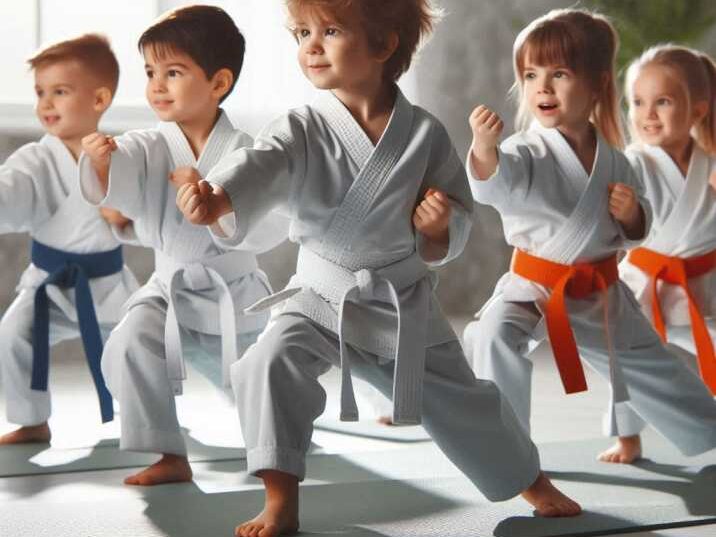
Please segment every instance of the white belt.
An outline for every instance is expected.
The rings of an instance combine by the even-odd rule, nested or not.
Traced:
[[[297,267],[297,277],[301,284],[312,289],[328,301],[338,305],[341,376],[341,421],[358,421],[358,411],[354,395],[348,355],[344,335],[347,320],[344,314],[344,306],[347,301],[359,302],[363,300],[376,299],[389,301],[397,312],[397,323],[393,391],[393,423],[420,424],[425,360],[425,346],[428,312],[432,288],[430,280],[423,281],[422,299],[414,312],[404,312],[397,292],[422,281],[429,273],[424,262],[417,253],[394,263],[374,270],[366,269],[352,272],[302,247],[299,252]],[[283,301],[302,289],[298,287],[287,289],[258,302],[246,310],[251,313],[265,309]]]
[[[228,386],[230,381],[229,368],[237,358],[237,349],[236,314],[232,295],[227,282],[233,281],[258,269],[255,255],[240,251],[232,251],[194,263],[180,263],[161,255],[156,256],[156,271],[163,282],[168,282],[168,305],[165,326],[165,351],[168,376],[175,395],[182,395],[182,381],[186,379],[186,371],[183,355],[180,328],[175,308],[176,295],[183,289],[207,289],[216,286],[219,290],[219,314],[222,349],[222,375],[224,386]]]

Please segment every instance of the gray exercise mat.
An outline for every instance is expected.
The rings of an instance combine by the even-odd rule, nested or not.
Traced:
[[[368,420],[363,420],[355,422],[346,422],[330,417],[325,413],[317,419],[314,425],[316,429],[340,433],[365,438],[384,440],[388,440],[396,442],[418,442],[430,440],[429,436],[421,426],[389,425],[381,424],[376,419]]]
[[[0,477],[62,473],[146,466],[158,461],[158,455],[150,453],[139,453],[119,450],[119,439],[105,439],[92,446],[82,447],[54,448],[47,444],[32,444],[0,446]],[[245,448],[222,447],[203,444],[184,430],[183,432],[191,462],[245,459]]]
[[[343,455],[318,454],[308,457],[308,479],[302,487],[301,506],[302,535],[340,536],[429,537],[518,537],[591,536],[716,522],[716,453],[685,459],[662,440],[648,434],[645,442],[648,458],[635,466],[612,465],[596,462],[593,457],[610,442],[601,440],[541,445],[543,465],[561,489],[582,503],[584,515],[569,519],[546,519],[533,516],[531,508],[519,498],[497,504],[486,501],[475,488],[448,463],[432,443],[413,444],[388,451]],[[253,516],[262,507],[263,495],[262,487],[238,477],[235,491],[207,493],[196,483],[155,487],[138,496],[120,499],[87,498],[81,502],[57,502],[44,505],[41,520],[37,520],[36,506],[31,499],[7,502],[0,509],[0,535],[24,535],[62,537],[78,535],[102,535],[142,537],[193,537],[197,535],[231,535],[235,524]],[[242,471],[244,462],[219,462],[212,465],[212,471]]]

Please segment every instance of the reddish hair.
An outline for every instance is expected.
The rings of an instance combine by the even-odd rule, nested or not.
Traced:
[[[40,50],[27,60],[31,69],[37,69],[64,61],[76,61],[92,75],[101,84],[109,89],[113,96],[117,89],[119,77],[119,65],[107,38],[100,34],[90,33],[71,39],[52,44]]]
[[[519,33],[514,44],[513,51],[515,78],[515,89],[522,95],[526,59],[537,65],[563,65],[570,68],[577,76],[584,77],[597,96],[592,110],[591,121],[603,137],[614,147],[622,147],[624,139],[619,116],[618,96],[615,79],[615,61],[619,43],[618,36],[614,28],[606,17],[583,9],[556,9],[533,21]],[[521,128],[525,128],[530,119],[525,100],[519,99],[518,123]]]
[[[716,153],[716,67],[712,59],[707,55],[697,50],[672,44],[662,44],[650,48],[630,64],[625,81],[625,92],[631,105],[634,84],[640,72],[646,67],[659,67],[668,71],[683,89],[689,108],[698,102],[706,102],[708,107],[705,115],[694,125],[692,134],[701,147],[709,153]]]
[[[384,68],[384,76],[386,80],[396,81],[407,71],[420,44],[432,32],[434,25],[440,17],[440,11],[432,7],[430,0],[286,0],[287,8],[292,15],[305,9],[316,9],[321,15],[335,18],[339,23],[357,15],[360,23],[366,34],[369,46],[375,51],[385,50],[387,36],[394,32],[398,38],[398,45],[391,57],[386,62]]]

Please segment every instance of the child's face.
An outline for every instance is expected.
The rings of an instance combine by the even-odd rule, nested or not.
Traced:
[[[665,69],[654,66],[646,66],[641,70],[632,87],[633,94],[629,106],[633,132],[646,144],[666,147],[690,141],[690,132],[693,122],[684,89],[676,79],[675,75]]]
[[[523,79],[523,85],[524,97],[527,101],[532,115],[546,128],[579,128],[587,124],[593,107],[594,99],[593,92],[586,80],[567,67],[559,65],[541,66],[533,64],[528,59],[525,64]]]
[[[67,60],[35,68],[34,72],[36,97],[36,115],[47,132],[65,141],[77,140],[97,129],[97,124],[104,108],[98,109],[96,83],[86,72],[85,68],[76,61]]]
[[[145,70],[147,76],[146,97],[151,107],[162,121],[188,122],[201,118],[206,114],[215,115],[217,103],[212,93],[213,85],[199,65],[189,56],[179,51],[172,50],[167,47],[161,49],[161,53],[157,55],[157,50],[152,46],[144,48]]]
[[[320,89],[359,90],[369,82],[381,80],[384,64],[370,48],[364,31],[359,25],[347,22],[341,23],[320,13],[314,9],[306,9],[296,15],[294,20],[295,36],[299,44],[298,60],[304,74],[314,86]]]

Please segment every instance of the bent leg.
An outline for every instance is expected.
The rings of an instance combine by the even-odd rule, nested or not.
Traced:
[[[497,297],[482,314],[480,319],[469,324],[465,329],[463,338],[468,361],[472,364],[477,377],[493,381],[508,400],[523,427],[529,433],[530,429],[532,362],[527,358],[529,343],[533,341],[532,334],[541,316],[532,303],[506,302]]]

